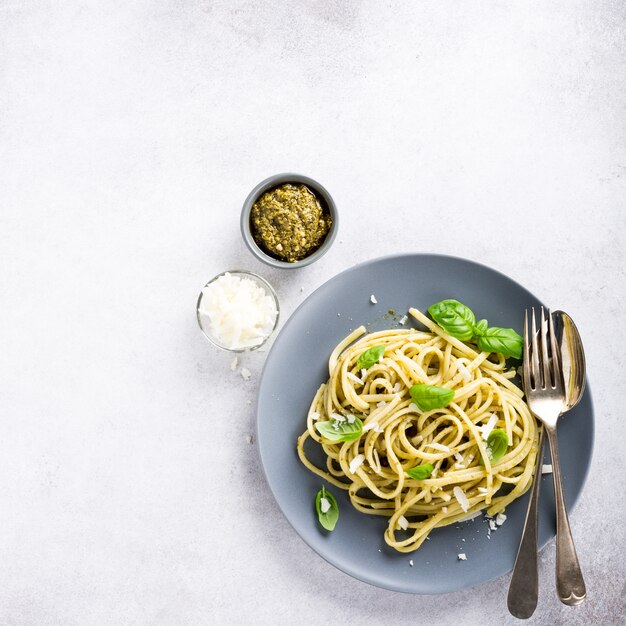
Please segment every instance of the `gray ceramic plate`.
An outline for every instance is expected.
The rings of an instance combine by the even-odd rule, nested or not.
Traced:
[[[288,321],[276,339],[265,366],[259,391],[257,421],[258,445],[267,480],[279,506],[295,530],[319,555],[344,572],[365,582],[391,590],[425,594],[449,592],[476,585],[510,572],[514,563],[526,511],[528,494],[511,504],[506,511],[508,520],[488,537],[488,526],[482,516],[471,521],[435,530],[419,550],[411,554],[400,554],[389,548],[382,539],[387,520],[356,512],[344,491],[334,488],[340,509],[340,518],[335,530],[328,534],[319,527],[314,508],[314,498],[323,481],[302,466],[296,454],[296,439],[304,429],[307,410],[317,388],[328,377],[327,360],[333,347],[356,326],[364,323],[371,331],[398,325],[387,313],[389,308],[402,313],[412,305],[423,311],[432,303],[447,298],[456,298],[472,308],[478,318],[487,318],[491,325],[512,327],[521,332],[523,311],[527,307],[542,304],[530,292],[504,275],[482,265],[459,258],[424,254],[413,254],[378,259],[356,266],[334,277],[309,296]],[[559,439],[566,500],[571,510],[581,493],[590,462],[593,442],[593,411],[589,388],[580,402],[559,424]],[[540,511],[540,544],[544,545],[555,533],[551,474],[543,477]],[[462,551],[467,555],[467,561],[459,561],[456,555]],[[375,294],[379,304],[370,304],[370,294]]]

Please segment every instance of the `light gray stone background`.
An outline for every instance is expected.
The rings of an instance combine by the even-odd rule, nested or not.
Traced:
[[[325,563],[300,540],[277,509],[265,484],[255,446],[245,442],[254,429],[256,392],[266,352],[243,358],[253,377],[247,382],[229,369],[230,357],[206,344],[195,323],[194,308],[199,288],[217,272],[237,267],[258,271],[277,287],[284,321],[309,292],[353,263],[395,252],[429,251],[458,255],[488,264],[515,278],[549,304],[569,311],[583,335],[597,414],[597,438],[590,479],[571,520],[590,596],[581,608],[562,607],[554,595],[554,544],[542,552],[540,604],[531,624],[623,624],[625,572],[624,475],[626,168],[626,8],[621,0],[540,2],[216,1],[0,1],[0,623],[4,625],[139,624],[514,624],[506,609],[507,577],[448,596],[420,597],[387,592],[353,580]],[[267,269],[244,248],[237,221],[247,191],[267,175],[290,170],[314,176],[330,189],[342,214],[341,232],[331,252],[312,267],[292,272]]]

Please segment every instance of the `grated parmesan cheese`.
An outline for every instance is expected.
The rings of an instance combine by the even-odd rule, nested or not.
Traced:
[[[490,434],[494,428],[497,422],[497,416],[493,413],[485,425],[479,427],[480,432],[481,430],[482,438],[486,441]]]
[[[413,568],[414,562],[411,558],[409,561],[409,565],[411,568],[412,566]]]
[[[459,486],[455,486],[453,489],[454,496],[464,512],[468,511],[470,504],[468,499],[466,495],[463,491]]]
[[[374,421],[371,421],[363,425],[362,432],[366,432],[373,429],[375,432],[379,432],[380,428],[380,426],[378,422]]]
[[[365,459],[365,457],[363,454],[359,454],[350,462],[349,466],[349,470],[351,474],[355,474],[356,470],[362,465]]]
[[[502,513],[498,513],[496,517],[496,525],[499,526],[500,526],[506,521],[507,517],[506,515]]]
[[[442,444],[436,443],[438,442],[434,442],[432,443],[427,443],[426,442],[425,447],[430,447],[436,450],[444,452],[450,452],[450,448],[449,447]]]
[[[324,497],[323,497],[321,498],[320,499],[320,509],[322,513],[326,513],[331,507],[331,505],[328,499]]]
[[[370,302],[373,304],[377,304],[378,302],[374,294],[373,293],[370,297]]]
[[[238,358],[236,355],[231,362],[230,367],[231,371],[235,371],[237,369],[238,363]]]
[[[467,557],[465,553],[460,553],[457,555],[458,559],[459,560],[466,561],[467,559]]]
[[[252,278],[237,276],[227,272],[214,280],[202,289],[198,312],[202,328],[221,345],[232,350],[242,350],[256,347],[263,343],[272,332],[278,315],[275,299]]]
[[[404,325],[405,325],[408,319],[408,317],[409,316],[405,315],[399,320],[399,324]]]
[[[544,474],[548,474],[552,473],[553,469],[551,464],[543,464],[542,467],[541,473]]]
[[[409,525],[408,521],[404,516],[400,516],[398,519],[398,523],[399,527],[403,530],[407,530]]]
[[[361,377],[364,381],[367,376],[367,369],[363,368],[362,370],[361,368]]]
[[[457,364],[457,368],[462,377],[465,382],[467,382],[471,381],[471,374],[469,370],[467,368],[462,362],[458,362]]]
[[[310,415],[310,417],[312,421],[316,421],[320,418],[320,414],[317,412],[312,412]]]
[[[356,384],[358,385],[362,385],[364,384],[362,380],[352,373],[350,372],[349,372],[345,375]]]
[[[240,371],[240,373],[243,379],[245,380],[249,380],[251,376],[251,373],[249,369],[244,367],[242,367]]]

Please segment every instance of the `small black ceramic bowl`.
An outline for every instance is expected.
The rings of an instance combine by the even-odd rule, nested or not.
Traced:
[[[245,200],[241,215],[241,229],[244,240],[250,251],[260,260],[273,267],[285,269],[294,269],[309,265],[323,256],[331,246],[336,236],[338,228],[338,216],[336,206],[328,191],[318,182],[306,176],[292,173],[282,173],[270,177],[264,180],[253,189]],[[257,244],[251,231],[250,216],[252,207],[259,198],[267,191],[286,183],[299,184],[304,184],[315,194],[325,210],[327,210],[332,222],[329,230],[320,246],[309,255],[300,260],[293,262],[288,262],[270,255]]]

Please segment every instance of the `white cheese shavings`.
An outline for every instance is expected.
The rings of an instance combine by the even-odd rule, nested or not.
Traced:
[[[324,497],[323,496],[320,500],[320,509],[322,513],[325,513],[329,511],[331,507],[331,505],[328,499]]]
[[[542,466],[541,473],[544,474],[549,474],[553,472],[552,465],[550,464],[543,464]]]
[[[408,319],[408,317],[409,316],[405,315],[399,320],[399,324],[404,325],[405,325]]]
[[[506,515],[502,513],[498,513],[495,520],[498,527],[499,526],[500,526],[506,521],[507,517]]]
[[[481,493],[485,494],[489,493],[489,489],[487,488],[482,487],[478,487],[477,490]]]
[[[377,304],[378,302],[374,294],[373,293],[370,297],[370,302],[373,304]]]
[[[230,366],[231,371],[235,371],[237,369],[238,363],[238,357],[235,356],[232,360]]]
[[[411,558],[409,561],[409,565],[411,568],[412,566],[413,568],[414,562]]]
[[[277,315],[275,299],[253,279],[234,275],[227,272],[202,289],[198,312],[202,328],[221,345],[229,349],[240,350],[260,346],[273,330]]]
[[[310,415],[310,417],[312,421],[316,421],[320,418],[320,414],[317,412],[312,412]]]
[[[251,373],[249,369],[244,367],[242,367],[240,371],[240,373],[243,379],[245,380],[249,380],[251,376]]]
[[[447,513],[448,511],[448,510],[447,506],[442,506],[441,510],[442,510],[443,513]]]
[[[342,415],[337,413],[333,413],[331,416],[332,419],[339,423],[346,421],[346,417]]]
[[[364,385],[363,380],[362,380],[352,373],[348,372],[346,376],[347,376],[348,379],[352,380],[355,384],[360,385]]]
[[[348,414],[346,417],[347,420],[349,424],[353,424],[354,423],[356,418],[355,417],[353,414]]]
[[[462,362],[458,362],[457,364],[457,368],[462,377],[465,382],[467,382],[471,381],[471,374],[469,370],[467,368]]]
[[[467,559],[467,557],[465,553],[459,553],[457,556],[458,560],[466,561]]]
[[[247,435],[246,437],[246,441],[248,444],[252,444],[252,437],[251,435]]]
[[[364,380],[367,376],[367,369],[363,368],[362,370],[361,368],[361,378]]]
[[[495,531],[497,528],[496,522],[492,519],[490,519],[488,520],[489,528],[491,531]]]
[[[481,432],[482,438],[486,441],[494,428],[497,422],[497,416],[493,413],[486,424],[478,428]]]
[[[366,432],[373,429],[375,432],[379,432],[380,427],[379,423],[375,421],[365,423],[362,429],[362,432]]]
[[[425,447],[430,447],[436,450],[444,452],[450,452],[450,448],[449,447],[439,443],[435,442],[432,443],[427,443],[426,442]]]
[[[463,463],[464,462],[464,458],[463,457],[459,452],[455,452],[454,455],[455,460],[459,463]]]
[[[453,489],[454,496],[458,502],[464,512],[468,511],[470,504],[468,498],[464,492],[459,486],[455,486]]]
[[[363,454],[359,454],[350,462],[349,466],[349,470],[351,474],[355,474],[356,470],[362,465],[365,459],[365,457]]]
[[[398,393],[401,389],[401,382],[400,384],[399,382],[394,385],[393,390],[394,393]]]
[[[399,527],[403,530],[407,530],[409,525],[408,521],[404,516],[400,516],[398,519],[398,523]]]

